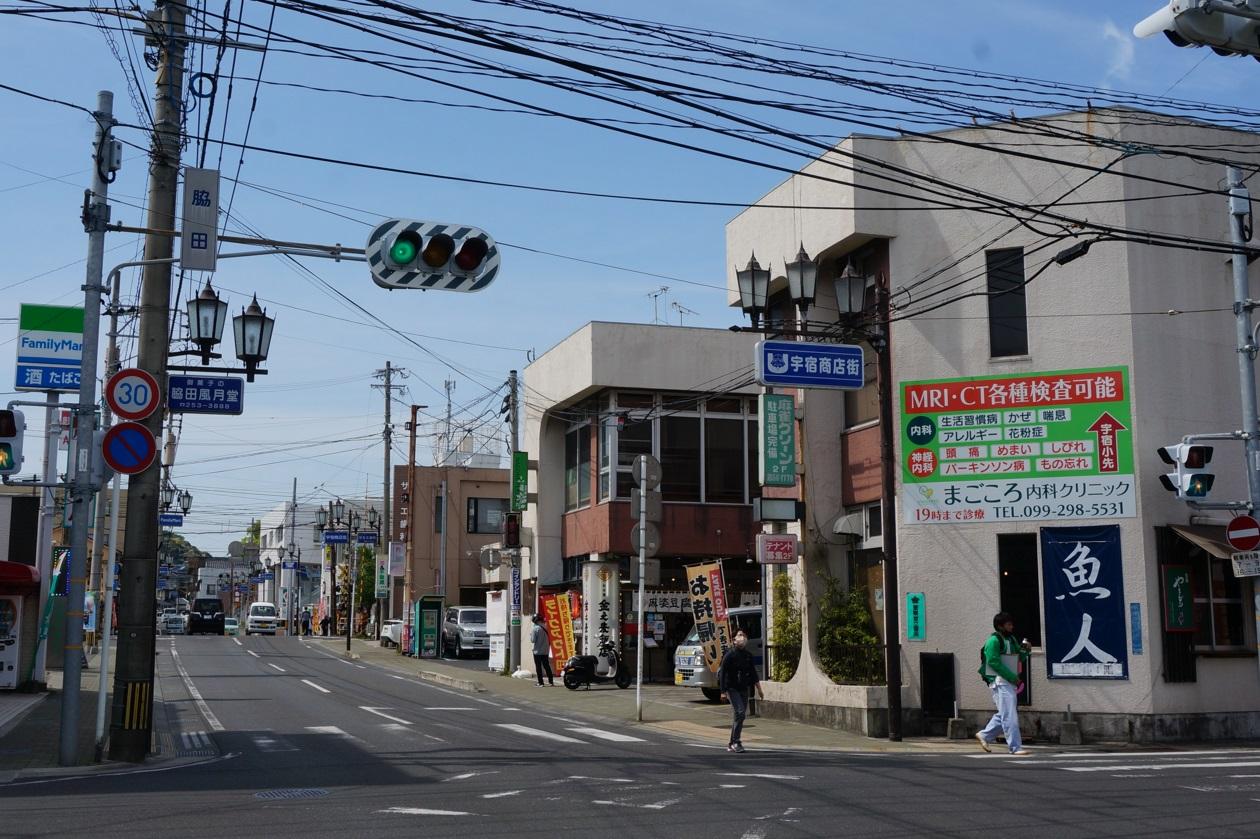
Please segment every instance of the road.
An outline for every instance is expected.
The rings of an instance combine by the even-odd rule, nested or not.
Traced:
[[[1020,760],[997,754],[891,754],[756,750],[741,755],[653,730],[558,714],[554,709],[452,690],[330,654],[295,638],[176,637],[161,640],[159,666],[181,758],[136,769],[115,767],[81,776],[25,779],[0,787],[4,836],[363,836],[500,836],[613,835],[619,837],[914,837],[1257,836],[1260,807],[1260,750],[1042,754]]]

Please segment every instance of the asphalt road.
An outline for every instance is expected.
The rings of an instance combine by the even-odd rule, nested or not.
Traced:
[[[365,836],[492,836],[739,837],[946,837],[1257,836],[1260,831],[1260,750],[1046,754],[1018,760],[999,754],[881,754],[754,750],[741,755],[648,730],[572,716],[487,694],[473,695],[422,682],[316,650],[294,638],[178,637],[160,643],[159,669],[180,737],[181,759],[136,769],[111,768],[82,776],[28,779],[0,786],[0,833],[6,836]]]

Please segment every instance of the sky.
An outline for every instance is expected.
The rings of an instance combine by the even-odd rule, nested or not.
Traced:
[[[770,151],[708,133],[636,125],[644,116],[530,80],[497,78],[428,63],[445,51],[479,60],[485,50],[393,29],[389,41],[256,0],[233,3],[233,37],[259,45],[272,32],[274,50],[225,52],[214,98],[186,95],[186,162],[223,170],[221,209],[230,201],[229,233],[361,247],[374,221],[392,217],[458,221],[486,229],[503,247],[503,271],[479,294],[384,290],[374,285],[364,264],[273,257],[224,261],[212,279],[236,315],[254,293],[277,322],[266,374],[247,386],[244,413],[236,417],[185,416],[172,480],[193,495],[193,510],[180,532],[198,547],[219,554],[257,518],[289,498],[295,477],[302,502],[381,495],[383,399],[373,374],[388,362],[406,371],[394,400],[394,464],[405,461],[407,405],[426,404],[418,462],[432,463],[432,424],[446,413],[447,380],[456,424],[502,440],[506,429],[498,414],[507,376],[591,319],[726,328],[742,319],[727,303],[724,224],[808,160],[798,152]],[[627,4],[590,1],[575,9],[779,41],[1155,96],[1252,107],[1258,65],[1131,35],[1132,25],[1158,7],[1157,2],[1052,2],[977,0],[897,5],[811,0],[700,0]],[[0,291],[0,366],[12,363],[19,303],[81,305],[86,243],[78,215],[89,172],[92,123],[83,112],[0,89]],[[141,39],[119,30],[115,17],[79,12],[51,20],[0,14],[0,84],[91,108],[100,89],[113,90],[118,121],[142,125],[154,77],[139,56]],[[141,226],[147,174],[144,132],[120,126],[125,163],[110,188],[114,221]],[[423,4],[434,13],[558,31],[579,26],[531,10],[465,0]],[[303,43],[369,49],[405,56],[410,70],[296,54]],[[749,104],[744,112],[830,142],[860,128],[841,117],[823,120],[766,113]],[[615,195],[703,199],[735,206],[700,206],[562,194],[470,183],[467,179]],[[115,232],[106,239],[106,266],[138,258],[139,238]],[[367,163],[438,177],[374,171],[261,152],[262,148]],[[769,164],[755,165],[608,130],[610,125]],[[215,74],[215,49],[198,47],[189,57],[205,93]],[[850,94],[798,79],[782,83],[821,99]],[[190,272],[171,291],[182,305],[207,278]],[[203,20],[218,27],[223,4],[197,1]],[[42,411],[30,411],[28,441],[42,435]],[[719,82],[721,92],[754,98],[768,94]],[[137,275],[126,272],[122,302],[134,302]],[[15,398],[12,373],[1,373],[0,396]],[[39,445],[28,442],[27,469],[37,471]],[[784,48],[783,56],[805,62],[825,59]],[[508,99],[564,116],[524,113]],[[0,0],[0,12],[35,4]],[[537,71],[543,63],[495,57]],[[873,92],[860,101],[896,107]],[[596,125],[566,117],[620,118]],[[328,0],[342,10],[371,6]]]

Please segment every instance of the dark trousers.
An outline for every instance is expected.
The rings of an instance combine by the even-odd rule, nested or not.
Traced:
[[[733,712],[730,740],[731,745],[741,742],[742,728],[746,717],[748,705],[748,689],[731,687],[727,691],[728,698]]]
[[[554,675],[551,667],[549,655],[542,655],[534,654],[535,669],[538,680],[538,684],[542,685],[544,670],[550,683],[554,685]]]

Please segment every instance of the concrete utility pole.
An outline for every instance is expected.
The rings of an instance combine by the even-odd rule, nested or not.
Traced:
[[[1238,360],[1246,458],[1246,471],[1251,507],[1254,512],[1260,502],[1260,423],[1257,410],[1255,376],[1255,358],[1258,348],[1253,341],[1251,311],[1257,304],[1249,298],[1247,233],[1245,229],[1251,214],[1249,194],[1240,169],[1229,165],[1227,172],[1230,193],[1229,198],[1231,243],[1234,248],[1232,267]]]
[[[403,612],[402,618],[406,626],[410,627],[413,634],[417,627],[411,627],[412,610],[411,605],[415,598],[412,566],[414,553],[414,535],[417,528],[414,515],[415,481],[415,462],[418,414],[421,409],[428,406],[412,405],[410,409],[410,420],[406,427],[409,433],[408,466],[406,474],[406,506],[403,512],[409,524],[404,538],[405,554],[404,580],[401,605]]]
[[[878,353],[878,384],[881,463],[881,512],[883,539],[884,569],[883,580],[885,621],[887,702],[888,708],[888,740],[902,741],[900,617],[898,583],[895,477],[896,464],[893,445],[893,388],[891,354],[889,277],[884,274],[877,283],[879,325],[883,332],[883,346]]]
[[[405,387],[392,384],[392,375],[397,374],[406,375],[406,371],[401,368],[392,367],[391,362],[387,360],[385,369],[375,371],[376,378],[383,378],[383,385],[372,385],[373,388],[383,389],[385,401],[383,439],[384,445],[383,499],[383,508],[381,520],[381,528],[386,556],[388,564],[388,547],[391,536],[390,526],[392,509],[391,502],[392,478],[391,474],[392,456],[392,428],[391,415],[392,389]],[[388,607],[389,617],[393,616],[394,609],[393,594],[393,581],[390,577]],[[380,603],[378,598],[377,640],[384,622]],[[382,547],[378,541],[378,550]],[[412,438],[414,442],[414,432]]]
[[[154,604],[157,577],[159,484],[160,468],[154,466],[129,478],[129,507],[125,532],[123,574],[120,582],[118,655],[111,718],[109,758],[141,763],[148,751],[151,738],[155,643],[156,634]],[[156,232],[146,235],[145,260],[171,259],[173,239],[169,232],[178,229],[176,202],[180,166],[182,103],[185,51],[185,6],[167,1],[158,7],[155,25],[159,58],[155,92],[154,127],[146,226]],[[152,373],[160,383],[165,382],[169,345],[170,263],[145,265],[139,311],[138,367]],[[162,404],[144,423],[156,440],[161,438]]]
[[[79,402],[74,408],[72,456],[73,478],[70,489],[73,513],[70,538],[68,603],[65,618],[64,680],[60,721],[59,764],[65,766],[77,764],[81,677],[83,662],[84,616],[90,503],[94,493],[92,467],[94,459],[97,349],[100,322],[99,313],[102,290],[104,242],[109,213],[107,201],[110,167],[113,95],[110,91],[100,91],[94,117],[97,123],[94,144],[92,180],[83,220],[89,239],[84,289],[85,302]]]
[[[514,674],[521,668],[521,652],[522,630],[520,595],[521,589],[521,550],[515,547],[511,552],[510,582],[511,590],[510,594],[514,601],[511,605],[511,622],[509,628],[509,658],[510,672]],[[519,450],[518,374],[516,370],[510,370],[508,379],[509,393],[509,421],[511,453]]]

